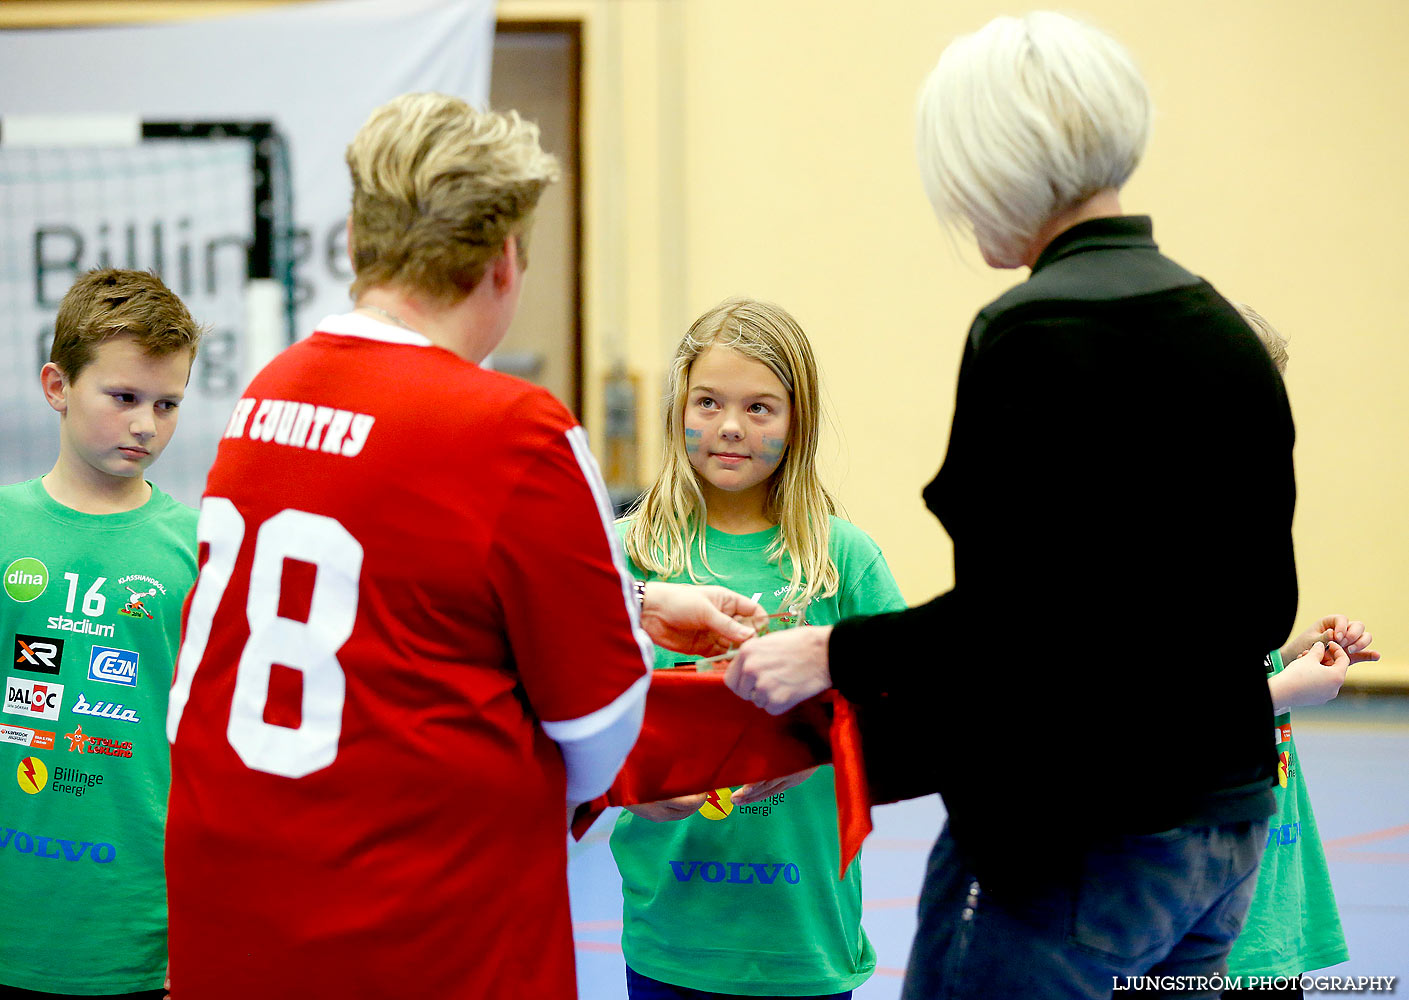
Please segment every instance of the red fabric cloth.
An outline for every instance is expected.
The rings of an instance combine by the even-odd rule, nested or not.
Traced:
[[[862,754],[859,721],[855,708],[835,691],[827,691],[776,717],[768,714],[724,687],[722,671],[659,670],[653,676],[640,738],[607,794],[580,807],[573,822],[573,835],[580,839],[605,808],[649,802],[779,777],[820,764],[834,764],[842,876],[872,829],[870,814],[872,796]]]

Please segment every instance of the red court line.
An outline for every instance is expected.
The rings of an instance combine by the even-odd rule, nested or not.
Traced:
[[[619,942],[606,942],[575,940],[574,945],[577,950],[585,951],[621,954],[621,947]]]
[[[1409,864],[1409,853],[1402,852],[1394,853],[1383,853],[1351,851],[1332,851],[1327,854],[1328,860],[1345,863],[1402,864]]]
[[[613,920],[597,920],[575,921],[572,926],[574,933],[580,932],[620,930],[624,927],[621,919]]]
[[[1329,850],[1349,847],[1355,845],[1374,842],[1409,834],[1409,824],[1404,824],[1399,826],[1358,834],[1323,841],[1323,847]]]

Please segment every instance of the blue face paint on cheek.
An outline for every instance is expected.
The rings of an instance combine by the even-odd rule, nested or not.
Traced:
[[[687,453],[692,455],[698,453],[702,439],[702,433],[699,429],[684,428],[684,437],[685,449]]]
[[[764,436],[761,441],[762,449],[760,456],[763,463],[771,468],[776,467],[780,462],[787,443],[785,438],[772,438]]]

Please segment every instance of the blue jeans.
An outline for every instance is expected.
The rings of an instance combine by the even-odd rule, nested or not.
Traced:
[[[1083,853],[1072,877],[1034,886],[1005,886],[1002,892],[986,891],[967,869],[946,826],[932,852],[921,897],[918,928],[903,987],[903,1000],[1110,998],[1128,988],[1132,997],[1157,995],[1148,987],[1140,994],[1123,980],[1130,976],[1192,977],[1166,983],[1163,995],[1217,998],[1228,953],[1242,926],[1253,892],[1267,826],[1266,820],[1213,827],[1183,827],[1151,835],[1115,837]]]
[[[665,983],[640,974],[627,966],[626,971],[628,999],[633,1000],[758,1000],[758,997],[708,992]],[[791,1000],[851,1000],[852,991],[842,993],[789,998]]]

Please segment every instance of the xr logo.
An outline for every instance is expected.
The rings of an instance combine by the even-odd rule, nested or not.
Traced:
[[[14,657],[15,668],[19,670],[58,675],[60,671],[64,640],[55,638],[22,634],[15,634]]]

